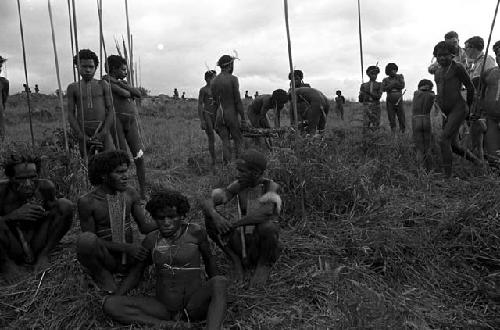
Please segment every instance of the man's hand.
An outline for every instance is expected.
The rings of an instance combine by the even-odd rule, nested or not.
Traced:
[[[7,221],[37,221],[42,218],[46,211],[39,205],[32,204],[26,203],[19,208],[13,211],[3,218]]]
[[[224,218],[218,214],[217,215],[213,220],[216,228],[216,229],[219,234],[224,234],[231,230],[232,228],[232,226],[229,221]]]
[[[140,245],[135,245],[131,244],[127,246],[126,253],[134,258],[139,261],[144,261],[148,256],[149,252],[147,249]]]

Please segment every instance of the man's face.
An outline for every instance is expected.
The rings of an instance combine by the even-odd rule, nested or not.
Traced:
[[[105,184],[113,191],[122,192],[126,190],[128,181],[128,166],[124,163],[115,168],[112,172],[108,174],[104,181]]]
[[[467,57],[471,59],[476,59],[481,52],[467,43],[465,46],[465,52]]]
[[[244,160],[239,159],[235,162],[236,164],[236,168],[238,172],[237,179],[251,186],[254,186],[263,175],[264,173],[263,171],[259,171],[253,168],[247,164]]]
[[[369,77],[371,81],[375,81],[377,79],[378,73],[376,73],[372,71],[373,72],[368,73],[368,77]]]
[[[451,38],[445,39],[445,41],[451,44],[455,47],[459,47],[459,39],[455,37]]]
[[[36,166],[36,164],[32,163],[20,163],[22,164],[17,164],[14,168],[15,173],[13,178],[9,179],[14,183],[14,189],[25,198],[29,198],[33,196],[35,192],[38,180],[38,176]]]
[[[393,69],[389,71],[389,75],[390,77],[394,77],[397,73],[397,70],[395,69]]]
[[[97,68],[96,67],[94,60],[90,59],[81,59],[80,62],[80,66],[78,67],[78,71],[84,80],[89,81],[94,77]]]
[[[127,66],[124,64],[123,63],[120,67],[114,70],[114,74],[117,79],[123,79],[127,77]]]
[[[158,226],[160,233],[165,237],[171,236],[178,230],[181,223],[182,217],[178,215],[175,207],[166,206],[162,208],[155,210],[151,215],[155,221]]]
[[[451,62],[453,58],[453,54],[451,54],[448,50],[444,49],[439,49],[436,54],[437,61],[440,66],[444,66],[445,67],[451,64]]]

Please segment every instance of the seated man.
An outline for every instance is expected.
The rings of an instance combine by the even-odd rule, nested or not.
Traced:
[[[48,265],[48,255],[70,228],[73,220],[73,204],[67,199],[57,199],[55,187],[51,181],[37,178],[40,172],[40,159],[29,156],[24,156],[11,155],[3,165],[8,180],[0,181],[0,272],[5,276],[5,280],[9,283],[17,279],[21,272],[21,264],[35,265],[35,272]]]
[[[327,98],[323,93],[316,89],[307,87],[296,88],[297,104],[297,110],[299,121],[299,128],[309,134],[322,133],[326,126],[326,121],[330,106]]]
[[[162,189],[152,195],[151,200],[147,203],[146,208],[156,222],[159,229],[148,234],[143,243],[143,247],[148,250],[149,257],[134,266],[115,296],[110,296],[104,301],[103,310],[115,320],[125,323],[137,322],[162,326],[168,326],[168,321],[177,319],[198,320],[207,319],[207,329],[221,329],[226,309],[226,278],[216,275],[215,261],[211,254],[206,232],[199,225],[183,221],[190,208],[187,198],[178,192]],[[144,270],[149,263],[153,263],[156,268],[156,297],[128,297],[123,295],[138,283]],[[209,280],[205,281],[201,266],[202,258]]]
[[[148,251],[139,244],[133,242],[133,233],[131,225],[131,215],[138,226],[141,233],[146,234],[157,228],[155,224],[146,222],[145,215],[140,203],[140,194],[133,188],[128,185],[128,169],[130,162],[128,155],[123,151],[107,151],[90,157],[88,172],[90,183],[95,186],[94,190],[80,197],[78,201],[78,211],[82,233],[80,235],[77,242],[77,257],[81,264],[87,269],[99,288],[108,292],[114,292],[117,287],[112,273],[125,272],[133,265],[138,262],[146,259]]]
[[[237,160],[236,164],[239,174],[236,180],[225,188],[218,188],[213,190],[210,198],[203,203],[203,208],[206,226],[209,237],[231,258],[237,279],[243,279],[244,269],[255,270],[249,286],[259,286],[264,284],[269,277],[272,265],[276,262],[280,253],[279,227],[276,221],[281,208],[281,199],[277,192],[279,185],[271,180],[263,178],[267,163],[264,155],[254,150],[248,150]],[[217,206],[226,204],[236,197],[241,215],[238,220],[233,222],[222,216],[220,212],[216,210]]]

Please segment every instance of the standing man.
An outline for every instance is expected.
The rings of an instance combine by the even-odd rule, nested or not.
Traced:
[[[9,94],[9,82],[6,78],[2,77],[0,77],[0,98],[1,96],[0,103],[0,141],[3,141],[5,137],[5,114],[6,104]],[[3,63],[7,62],[7,59],[0,56],[0,72],[1,74]]]
[[[200,119],[201,125],[201,129],[205,131],[208,139],[208,147],[211,158],[212,167],[214,167],[216,163],[215,146],[215,127],[214,129],[215,123],[217,108],[213,98],[210,86],[212,81],[216,75],[216,70],[210,70],[205,73],[204,78],[207,84],[201,88],[199,92],[198,101],[198,114]]]
[[[139,115],[135,100],[141,98],[140,90],[131,86],[124,80],[127,76],[127,63],[125,59],[117,55],[110,55],[107,59],[106,71],[110,74],[102,78],[110,84],[113,97],[113,102],[116,115],[115,120],[115,126],[116,132],[112,135],[117,148],[126,152],[128,146],[135,164],[141,197],[145,200],[145,193],[146,178],[144,158],[144,148],[141,137],[138,119]]]
[[[467,57],[464,49],[459,46],[459,37],[456,31],[448,31],[444,37],[444,41],[450,43],[454,49],[453,56],[453,60],[457,63],[459,63],[466,67],[467,65]],[[434,74],[439,66],[439,62],[435,61],[428,67],[428,71],[430,74]],[[437,58],[434,57],[433,60]]]
[[[405,86],[404,76],[401,74],[397,74],[398,70],[398,66],[394,63],[388,63],[385,70],[387,77],[382,80],[382,91],[387,93],[386,100],[386,105],[389,123],[390,123],[391,131],[394,133],[396,129],[396,115],[397,117],[400,131],[404,134],[406,125],[405,120],[405,115],[402,100],[403,95],[402,91]]]
[[[475,87],[478,88],[481,73],[485,55],[484,50],[484,39],[478,36],[475,36],[468,39],[465,43],[465,52],[467,57],[470,61],[468,66],[467,71]],[[484,70],[485,72],[495,67],[495,60],[492,56],[488,55],[486,59]]]
[[[335,98],[336,109],[341,118],[341,120],[344,120],[344,110],[345,98],[340,90],[337,90],[336,93],[337,96]]]
[[[246,126],[246,117],[240,95],[238,78],[232,74],[234,69],[234,57],[228,55],[224,55],[219,58],[217,65],[221,68],[221,73],[214,78],[211,85],[212,95],[217,106],[216,128],[222,140],[223,148],[223,162],[228,163],[231,159],[230,138],[234,139],[234,151],[236,158],[239,155],[242,142],[242,135],[240,125]],[[241,118],[238,120],[238,115]]]
[[[379,66],[369,66],[366,71],[366,73],[370,79],[368,82],[361,84],[359,94],[359,102],[363,104],[363,132],[364,132],[371,127],[373,129],[378,129],[380,125],[380,99],[382,95],[382,84],[377,81],[377,77],[380,72]]]

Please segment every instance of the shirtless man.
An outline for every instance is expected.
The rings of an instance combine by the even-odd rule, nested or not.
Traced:
[[[212,164],[211,162],[213,168],[216,162],[215,147],[215,133],[214,135],[215,127],[214,129],[217,110],[217,107],[213,99],[212,94],[211,87],[210,89],[211,82],[216,75],[216,71],[210,70],[205,73],[205,77],[206,85],[200,89],[198,99],[198,114],[200,119],[201,125],[201,129],[205,131],[208,139],[208,145],[209,151],[211,158]]]
[[[6,104],[9,94],[9,82],[6,78],[2,77],[0,77],[0,131],[0,142],[4,142],[3,141],[5,137],[5,114]],[[3,63],[7,62],[7,59],[0,56],[0,72],[1,74]]]
[[[34,265],[35,272],[49,265],[48,255],[70,228],[73,220],[73,203],[64,198],[56,199],[56,192],[54,184],[48,180],[38,178],[40,170],[40,159],[25,155],[11,155],[5,162],[3,166],[8,180],[0,181],[0,276],[2,272],[9,283],[17,279],[22,269],[20,265],[25,264]]]
[[[340,90],[337,90],[336,93],[337,96],[335,98],[336,109],[339,114],[339,115],[341,118],[341,120],[344,120],[344,112],[345,98]]]
[[[485,71],[482,77],[482,84],[484,87],[481,97],[481,103],[483,107],[484,117],[486,121],[485,147],[486,155],[489,160],[498,162],[500,158],[500,103],[499,99],[500,83],[500,70],[499,66],[496,66],[486,71]],[[493,50],[496,56],[496,61],[500,66],[500,41],[497,41],[493,46]]]
[[[284,106],[288,101],[288,96],[287,92],[281,89],[276,89],[278,90],[273,91],[272,95],[266,94],[261,95],[252,101],[252,103],[248,106],[247,111],[247,116],[252,126],[256,128],[271,128],[269,121],[267,117],[267,113],[270,109],[274,109],[275,123],[275,127],[280,127],[280,113]]]
[[[216,270],[215,261],[211,253],[206,231],[196,224],[183,221],[190,208],[187,198],[178,192],[163,189],[154,193],[148,202],[146,208],[156,223],[159,229],[148,234],[143,243],[143,247],[148,250],[149,257],[135,265],[114,296],[107,297],[103,306],[104,311],[117,321],[125,323],[137,322],[159,326],[166,326],[171,325],[169,321],[181,319],[188,321],[207,320],[207,329],[221,329],[226,309],[226,279],[222,276],[216,276]],[[127,291],[136,286],[148,264],[153,264],[156,269],[156,297],[140,296],[123,296]],[[205,266],[205,271],[210,279],[204,281],[205,275],[201,267],[201,258]]]
[[[267,164],[265,157],[261,153],[254,150],[247,150],[236,163],[236,167],[239,173],[237,179],[227,187],[214,189],[210,198],[203,203],[203,209],[205,217],[205,223],[209,237],[221,248],[231,260],[235,274],[239,280],[243,279],[245,269],[254,272],[249,286],[263,286],[269,277],[272,265],[277,261],[281,250],[279,239],[279,227],[276,222],[281,209],[281,199],[277,192],[280,186],[271,180],[263,177]],[[227,204],[235,198],[242,215],[235,222],[224,217],[215,207]]]
[[[144,148],[141,137],[138,119],[139,115],[135,100],[141,98],[140,90],[131,86],[124,80],[127,76],[127,63],[125,59],[117,55],[112,55],[107,58],[106,72],[109,74],[102,78],[111,85],[114,107],[116,118],[112,136],[117,148],[126,152],[128,146],[135,164],[141,198],[145,199],[146,191],[146,174],[144,156]]]
[[[107,292],[114,292],[117,287],[112,274],[129,270],[132,265],[147,258],[148,251],[138,243],[133,242],[133,231],[131,225],[131,215],[137,224],[141,233],[146,234],[157,228],[155,224],[146,222],[146,218],[140,203],[141,199],[140,194],[134,189],[127,185],[128,179],[127,173],[130,162],[128,155],[122,151],[107,151],[90,157],[88,172],[90,183],[95,186],[94,190],[80,197],[78,201],[78,213],[82,232],[77,240],[77,257],[81,264],[87,269],[99,288]]]
[[[430,113],[433,107],[435,99],[435,95],[432,90],[434,85],[429,79],[422,79],[418,85],[418,90],[414,92],[412,107],[412,131],[413,141],[416,147],[417,155],[417,161],[419,165],[423,165],[428,171],[430,168],[430,153],[432,137]]]
[[[387,77],[382,80],[382,91],[387,93],[386,100],[386,106],[388,118],[392,132],[396,132],[396,116],[397,116],[400,132],[404,134],[406,126],[405,115],[402,101],[403,95],[402,91],[405,86],[404,76],[402,74],[398,74],[398,66],[394,63],[388,63],[385,70]]]
[[[297,103],[297,109],[299,124],[302,123],[301,130],[313,135],[317,133],[321,134],[325,130],[327,117],[329,110],[329,102],[327,98],[323,93],[316,89],[308,87],[301,87],[296,89]]]
[[[212,94],[214,101],[217,105],[217,112],[215,128],[222,140],[223,150],[223,162],[227,164],[231,159],[230,138],[234,139],[234,151],[236,158],[239,155],[242,142],[242,134],[239,126],[246,126],[246,119],[240,95],[238,78],[232,74],[234,69],[234,58],[229,55],[222,55],[217,64],[221,69],[221,73],[212,80],[211,87]]]
[[[453,59],[456,63],[460,63],[467,68],[467,58],[466,53],[464,49],[460,47],[459,42],[459,37],[456,31],[448,31],[444,37],[444,41],[450,43],[453,47],[453,55],[454,53]],[[436,71],[440,64],[436,61],[431,64],[428,68],[428,72],[433,75]],[[434,56],[433,60],[436,58]]]
[[[452,150],[461,155],[476,163],[480,163],[479,160],[456,144],[456,139],[460,126],[464,121],[467,115],[468,109],[472,104],[474,97],[474,87],[463,65],[457,63],[453,61],[454,51],[453,45],[444,41],[440,41],[434,48],[433,54],[437,59],[439,66],[435,73],[434,79],[437,86],[437,95],[436,100],[446,118],[440,140],[441,154],[442,152],[443,171],[446,178],[451,177],[452,171]],[[465,101],[461,94],[462,85],[467,89],[467,96]]]
[[[73,62],[82,78],[80,82],[81,86],[80,88],[77,82],[72,83],[67,87],[68,110],[68,117],[71,128],[79,141],[80,153],[83,159],[84,153],[84,148],[86,147],[87,155],[103,150],[109,150],[114,149],[113,143],[110,132],[114,117],[113,106],[108,83],[104,81],[93,79],[99,62],[97,55],[89,49],[83,49],[74,57]],[[82,109],[79,108],[83,102],[83,119],[82,116]],[[80,61],[80,66],[78,66],[78,56]],[[82,132],[82,121],[84,130]]]
[[[293,73],[293,77],[295,84],[295,88],[307,87],[311,87],[310,84],[306,83],[303,81],[304,75],[302,71],[303,70],[294,70]],[[289,113],[290,118],[290,122],[291,126],[295,125],[296,120],[294,117],[295,115],[291,107],[290,109],[290,115]],[[290,81],[290,86],[289,93],[291,93],[292,81],[292,73],[290,72],[288,76],[288,78]]]
[[[361,84],[359,94],[359,102],[363,104],[363,132],[365,132],[369,129],[378,129],[380,125],[380,99],[383,93],[382,88],[382,84],[377,81],[377,77],[380,72],[379,66],[369,66],[366,71],[366,73],[370,79],[368,82]]]

